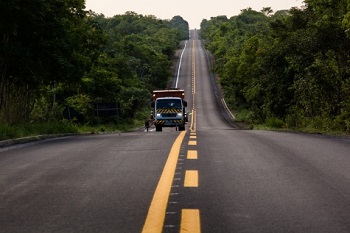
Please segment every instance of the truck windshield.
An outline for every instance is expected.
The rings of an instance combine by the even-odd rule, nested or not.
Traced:
[[[156,105],[158,109],[167,108],[176,108],[181,109],[181,100],[179,99],[160,99],[162,100],[157,100]]]

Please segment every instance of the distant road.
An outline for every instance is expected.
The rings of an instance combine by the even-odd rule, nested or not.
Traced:
[[[184,52],[178,86],[185,89],[191,120],[183,134],[168,127],[161,132],[135,132],[115,134],[66,137],[0,151],[0,232],[156,232],[257,233],[305,232],[312,233],[350,233],[350,140],[346,138],[307,134],[269,131],[239,130],[228,121],[214,92],[206,53],[198,37],[198,31],[191,31],[191,37]]]

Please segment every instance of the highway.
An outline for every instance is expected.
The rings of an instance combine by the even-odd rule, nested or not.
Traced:
[[[242,130],[238,125],[228,121],[229,117],[221,107],[221,99],[213,86],[213,77],[208,66],[208,58],[196,31],[192,30],[184,51],[179,72],[178,87],[185,89],[191,121],[186,127],[186,131],[179,132],[172,128],[166,128],[161,132],[139,130],[130,133],[75,136],[46,140],[35,143],[21,145],[0,150],[0,232],[110,232],[131,233],[135,232],[152,233],[162,232],[242,233],[306,232],[311,233],[350,233],[350,139],[346,137],[337,137],[289,132]]]

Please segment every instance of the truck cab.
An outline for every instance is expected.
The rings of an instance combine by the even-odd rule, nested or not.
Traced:
[[[187,103],[184,99],[184,90],[163,90],[159,91],[153,91],[153,99],[152,106],[154,114],[154,124],[156,128],[156,131],[162,131],[162,127],[176,127],[179,131],[185,130],[185,124],[187,120],[185,109],[187,107]]]

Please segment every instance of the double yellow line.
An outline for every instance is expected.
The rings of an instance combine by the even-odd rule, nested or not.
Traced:
[[[175,172],[178,159],[182,142],[185,135],[187,131],[182,131],[175,141],[172,147],[170,152],[162,174],[158,184],[150,206],[146,220],[143,228],[142,233],[160,233],[162,232],[169,196],[171,190],[171,186]]]
[[[162,233],[164,222],[166,214],[166,210],[177,164],[179,157],[181,145],[186,134],[186,131],[182,131],[176,139],[170,151],[168,158],[154,194],[146,219],[142,232],[143,233]],[[182,209],[181,214],[181,220],[180,233],[190,232],[193,233],[200,233],[200,214],[198,209]],[[195,42],[193,39],[192,58],[192,96],[193,100],[192,115],[192,119],[190,129],[191,131],[189,145],[196,146],[196,121],[195,98]],[[185,174],[184,187],[198,187],[198,170],[188,170]],[[197,159],[198,157],[196,150],[188,150],[187,159]]]
[[[196,62],[195,49],[195,40],[193,40],[192,53],[192,104],[192,111],[191,124],[190,128],[192,131],[196,130],[196,101],[195,97],[196,91],[196,67],[195,60]]]

